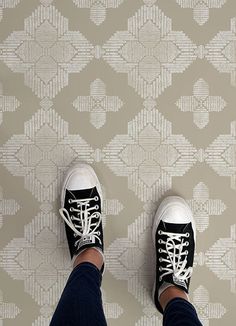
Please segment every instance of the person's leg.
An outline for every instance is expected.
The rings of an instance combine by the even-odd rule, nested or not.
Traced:
[[[156,252],[156,277],[153,292],[153,296],[154,302],[157,308],[163,315],[163,326],[198,326],[202,325],[198,318],[195,308],[189,301],[189,296],[188,296],[190,280],[193,269],[193,263],[196,238],[196,231],[195,222],[190,208],[182,197],[175,196],[169,196],[163,200],[158,209],[155,216],[153,226],[153,239]],[[188,241],[185,241],[186,237]]]
[[[185,292],[174,286],[170,286],[161,294],[159,300],[164,312],[163,315],[163,325],[166,326],[200,326],[202,325],[198,318],[196,311],[193,305],[189,301],[187,296]]]
[[[165,308],[163,318],[163,326],[202,326],[202,324],[199,319],[196,311],[194,307],[189,301],[184,299],[180,297],[175,297],[175,298],[169,301]]]
[[[166,288],[161,294],[159,298],[159,301],[161,306],[164,312],[166,305],[167,307],[168,302],[177,297],[180,298],[187,300],[188,300],[187,294],[182,290],[174,286],[169,286],[171,287]]]
[[[86,249],[78,258],[74,268],[70,275],[64,290],[62,294],[51,321],[50,326],[90,326],[92,325],[103,326],[107,325],[104,314],[102,303],[101,291],[100,290],[102,275],[99,268],[102,264],[102,259],[99,252],[91,248],[92,249]]]
[[[65,222],[65,227],[73,268],[57,306],[51,321],[50,326],[87,326],[94,325],[102,326],[107,325],[104,314],[100,287],[105,267],[104,262],[102,217],[101,213],[102,205],[102,192],[100,183],[92,167],[87,164],[81,163],[71,168],[67,173],[62,189],[60,214]]]

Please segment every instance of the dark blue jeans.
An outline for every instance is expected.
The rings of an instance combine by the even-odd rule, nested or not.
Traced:
[[[102,304],[102,298],[100,288],[102,279],[102,275],[95,265],[85,262],[77,266],[71,273],[66,284],[51,321],[50,326],[103,326],[107,325]],[[180,298],[176,298],[169,301],[164,311],[163,322],[163,326],[200,326],[202,325],[199,320],[195,309],[192,304],[185,300]]]

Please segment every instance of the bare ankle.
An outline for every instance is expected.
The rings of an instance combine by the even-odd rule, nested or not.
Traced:
[[[74,268],[78,265],[83,262],[89,262],[93,264],[100,270],[103,264],[103,259],[102,255],[99,251],[94,248],[86,248],[82,253],[78,255],[74,262],[73,267]]]
[[[171,286],[164,290],[160,296],[159,300],[161,307],[162,305],[163,310],[163,312],[165,308],[169,301],[174,298],[179,297],[184,299],[188,301],[189,301],[187,294],[182,290],[175,286]]]

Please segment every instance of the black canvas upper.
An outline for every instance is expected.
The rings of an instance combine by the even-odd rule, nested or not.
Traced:
[[[177,224],[160,221],[156,233],[155,239],[156,259],[156,285],[154,297],[155,304],[158,310],[163,314],[163,310],[158,300],[158,291],[161,285],[165,282],[171,283],[188,293],[189,289],[190,279],[189,277],[186,281],[186,287],[180,284],[182,282],[175,279],[173,273],[168,274],[163,277],[160,282],[159,278],[161,274],[162,275],[167,271],[159,271],[160,266],[164,267],[169,263],[159,261],[159,258],[167,259],[167,253],[159,252],[159,248],[166,250],[166,246],[165,246],[168,236],[169,235],[158,234],[159,230],[167,232],[176,233],[182,233],[184,234],[189,233],[189,237],[183,237],[183,242],[189,242],[188,247],[187,245],[183,247],[182,252],[187,250],[188,254],[185,256],[181,256],[181,263],[186,256],[187,262],[185,269],[193,266],[194,255],[194,251],[195,247],[193,230],[191,222],[186,224]],[[174,239],[174,244],[179,244],[182,242]],[[158,243],[158,239],[162,239],[165,243]],[[176,248],[176,253],[178,256],[179,250]],[[173,253],[173,249],[170,249],[171,253]],[[182,235],[181,238],[182,241]]]
[[[95,230],[100,232],[99,236],[101,243],[99,241],[96,237],[86,236],[83,238],[77,234],[75,235],[73,230],[65,223],[65,227],[71,258],[76,254],[77,254],[85,248],[96,247],[100,248],[103,252],[103,233],[102,222],[101,220],[99,227]],[[76,202],[72,203],[67,202],[70,199],[81,199],[90,198],[98,196],[98,200],[97,201],[93,199],[89,201],[90,205],[89,208],[93,207],[94,209],[89,211],[91,216],[95,212],[101,213],[101,199],[97,190],[96,186],[88,189],[76,190],[70,190],[66,189],[65,196],[64,208],[68,211],[68,214],[74,216],[79,217],[78,212],[71,212],[70,209],[72,207],[76,209],[79,209]],[[95,217],[91,219],[91,223],[98,223],[99,219]],[[75,242],[78,240],[83,242],[82,246],[78,248],[79,245],[77,241],[77,244],[75,248]],[[80,222],[77,220],[73,220],[73,225],[79,225]],[[95,226],[92,226],[91,229],[95,229]],[[94,206],[98,205],[97,210]],[[82,209],[84,210],[85,206],[84,204]],[[95,242],[91,242],[92,238]],[[80,233],[82,231],[79,229]]]

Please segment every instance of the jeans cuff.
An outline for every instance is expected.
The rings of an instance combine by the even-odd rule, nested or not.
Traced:
[[[187,300],[183,298],[179,297],[174,297],[176,298],[171,299],[167,304],[164,311],[164,315],[166,312],[168,308],[169,310],[169,306],[173,303],[186,301],[184,302],[186,303],[192,307],[194,306]]]
[[[86,268],[91,268],[95,269],[101,276],[101,273],[99,269],[98,270],[97,266],[90,262],[84,262],[80,263],[74,268],[72,272],[76,271],[81,268],[88,267]]]

